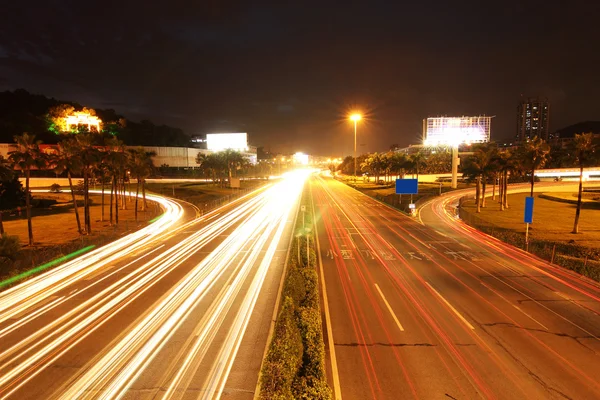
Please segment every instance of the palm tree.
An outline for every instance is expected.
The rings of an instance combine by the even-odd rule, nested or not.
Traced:
[[[145,185],[145,180],[152,172],[153,169],[152,158],[150,158],[156,154],[152,152],[147,152],[141,147],[134,150],[129,150],[129,159],[128,166],[131,173],[136,180],[135,215],[136,222],[137,221],[138,211],[138,197],[141,185],[143,196],[143,201],[142,210],[146,210]]]
[[[416,177],[418,181],[420,171],[422,167],[426,167],[426,158],[425,154],[420,151],[411,155],[410,160],[412,161],[414,170],[416,173]]]
[[[109,155],[109,151],[104,150],[99,153],[99,159],[93,171],[94,176],[100,180],[101,188],[101,221],[104,221],[105,211],[105,187],[107,183],[110,182],[109,171],[109,167],[108,163],[110,159]],[[107,181],[109,177],[108,182]]]
[[[26,179],[26,212],[28,223],[28,233],[29,245],[33,246],[33,234],[31,216],[31,196],[29,188],[30,178],[30,173],[32,168],[41,169],[45,167],[46,163],[46,157],[40,150],[39,146],[40,142],[35,140],[35,135],[30,135],[27,133],[23,133],[23,135],[13,137],[17,145],[17,150],[10,152],[9,157],[10,161],[14,164],[16,169],[24,171]]]
[[[225,149],[221,154],[227,167],[229,183],[231,184],[231,179],[233,176],[233,171],[236,171],[242,164],[244,159],[243,155],[239,152],[231,149]]]
[[[15,175],[13,167],[11,163],[0,154],[0,181],[7,181],[15,178],[14,174]],[[3,225],[3,211],[11,206],[7,207],[4,200],[6,199],[5,195],[3,192],[0,196],[0,235],[4,235],[5,231]]]
[[[81,169],[83,174],[84,190],[84,220],[85,230],[87,234],[91,234],[90,198],[89,197],[89,181],[93,174],[94,169],[100,160],[100,152],[93,145],[93,141],[94,137],[90,134],[78,134],[76,137],[77,142],[80,147],[79,151],[80,151],[79,155],[81,160]]]
[[[583,184],[583,171],[584,167],[588,167],[593,165],[600,159],[600,155],[598,149],[598,143],[595,141],[593,133],[585,133],[581,134],[576,134],[573,142],[572,143],[572,152],[574,159],[580,170],[577,207],[576,210],[574,225],[572,233],[577,234],[579,230],[579,220],[581,211]]]
[[[542,139],[537,136],[524,142],[520,150],[520,159],[524,168],[531,172],[531,191],[530,196],[533,198],[535,178],[535,170],[543,167],[547,160],[550,150],[550,146]]]
[[[404,175],[404,171],[407,163],[407,159],[405,155],[397,152],[392,155],[390,162],[390,169],[393,174],[398,178]]]
[[[498,150],[496,144],[491,142],[478,145],[476,148],[475,155],[478,158],[478,162],[482,169],[482,190],[483,194],[481,203],[481,207],[485,207],[486,199],[486,190],[488,178],[495,178],[498,167],[497,158],[498,160]]]
[[[110,199],[110,210],[109,214],[110,222],[112,226],[113,220],[113,197],[115,207],[114,212],[115,222],[118,226],[119,208],[119,197],[120,183],[126,168],[126,155],[124,151],[124,143],[116,138],[107,141],[107,157],[106,155],[108,169],[112,181]]]
[[[512,153],[508,150],[499,151],[496,159],[496,163],[498,168],[500,178],[499,187],[499,198],[500,210],[502,211],[506,208],[508,208],[507,195],[507,190],[509,173],[514,170],[514,159]]]
[[[493,143],[479,144],[475,149],[474,154],[466,158],[462,171],[463,171],[463,176],[476,181],[476,200],[477,212],[480,212],[481,207],[485,207],[485,195],[487,178],[491,175],[496,167],[495,162],[497,151],[497,149]],[[480,194],[483,190],[483,196]]]
[[[83,232],[80,220],[79,212],[72,181],[72,173],[78,173],[81,169],[81,160],[79,156],[80,152],[78,143],[75,139],[71,138],[62,141],[58,146],[58,153],[52,157],[51,162],[54,170],[57,174],[61,174],[66,171],[69,183],[73,206],[77,224],[78,231],[81,235]]]

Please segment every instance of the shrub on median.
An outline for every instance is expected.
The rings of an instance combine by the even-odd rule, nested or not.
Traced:
[[[264,399],[289,399],[293,398],[292,391],[292,385],[301,366],[303,361],[303,353],[302,340],[295,316],[293,300],[289,297],[285,297],[284,301],[276,322],[272,340],[262,368],[261,381],[261,390],[260,397]]]
[[[321,318],[318,276],[316,271],[317,259],[314,238],[309,236],[309,265],[306,265],[307,244],[305,236],[299,236],[292,244],[282,296],[285,299],[278,316],[274,333],[261,372],[261,382],[260,399],[331,399],[332,393],[326,382],[325,365],[325,354]],[[305,219],[306,226],[311,226],[311,210],[308,204]],[[300,362],[295,369],[290,367],[297,358],[297,349],[300,349]],[[287,326],[289,331],[297,332],[297,335],[282,334],[283,325]],[[296,227],[297,231],[303,228],[300,220]],[[293,320],[290,319],[290,307],[293,311]],[[286,337],[288,341],[284,341],[281,337]]]

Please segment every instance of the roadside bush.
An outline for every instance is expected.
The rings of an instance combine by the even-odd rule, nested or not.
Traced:
[[[11,261],[15,261],[20,251],[20,244],[18,236],[10,236],[5,233],[0,238],[0,257],[7,259]]]
[[[61,186],[59,184],[55,183],[54,183],[50,186],[50,190],[48,190],[52,193],[60,193],[61,191]]]
[[[267,399],[292,399],[292,385],[299,370],[302,364],[303,347],[300,332],[296,323],[293,300],[289,297],[285,297],[283,304],[275,325],[272,341],[264,363],[262,368],[261,379],[261,389],[260,398]]]

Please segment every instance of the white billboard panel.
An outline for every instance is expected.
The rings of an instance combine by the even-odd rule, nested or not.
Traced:
[[[208,150],[213,151],[222,151],[228,149],[239,151],[247,151],[248,149],[247,133],[218,133],[214,134],[206,134],[207,146]]]
[[[298,164],[304,165],[308,165],[309,163],[309,156],[306,154],[299,152],[298,152],[293,155],[294,162]]]
[[[444,145],[457,145],[465,143],[469,144],[474,143],[489,142],[490,136],[491,116],[486,116],[466,117],[441,117],[427,118],[424,122],[424,144],[429,146]]]

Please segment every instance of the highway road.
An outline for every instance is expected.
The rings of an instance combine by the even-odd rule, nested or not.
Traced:
[[[330,178],[322,176],[311,180],[309,186],[315,206],[324,300],[328,375],[337,398],[352,399],[478,399],[600,399],[600,377],[597,371],[600,352],[600,285],[542,261],[476,231],[455,220],[452,203],[460,194],[439,198],[427,204],[420,212],[423,224]]]
[[[0,293],[0,399],[107,399],[111,398],[154,399],[220,398],[251,399],[254,393],[297,207],[306,173],[291,173],[279,181],[268,185],[237,201],[198,218],[194,208],[158,198],[166,211],[162,218],[147,228],[10,289]]]

